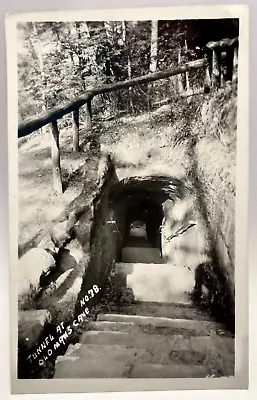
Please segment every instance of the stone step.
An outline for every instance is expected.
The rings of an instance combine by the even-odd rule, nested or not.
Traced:
[[[126,360],[122,361],[118,361],[107,358],[83,358],[68,356],[59,356],[56,361],[54,379],[77,378],[148,378],[198,378],[205,378],[208,374],[207,370],[202,366],[190,365],[180,365],[172,364],[168,365],[154,364],[134,364]]]
[[[104,314],[99,314],[97,317],[97,321],[91,324],[91,328],[97,330],[104,330],[128,332],[141,333],[175,334],[190,335],[208,336],[212,334],[226,335],[226,331],[223,325],[207,321],[180,319],[176,319],[161,317],[152,317],[136,315]]]
[[[132,304],[115,304],[109,312],[130,315],[141,315],[159,317],[178,318],[182,318],[196,320],[206,320],[213,321],[213,317],[208,313],[203,312],[199,309],[194,308],[192,303],[187,304],[179,303],[172,303],[150,302],[145,301]]]
[[[195,282],[193,273],[187,269],[168,264],[144,263],[117,263],[116,266],[121,279],[126,282],[127,288],[131,290],[136,301],[148,301],[191,304],[190,294],[193,290]]]
[[[197,336],[197,332],[194,330],[186,329],[182,329],[179,327],[157,326],[151,325],[141,325],[129,322],[121,322],[101,321],[98,321],[90,323],[89,330],[102,331],[123,332],[137,334],[148,334],[171,335],[182,335],[185,337]],[[206,332],[206,335],[211,334],[208,332]]]
[[[234,374],[234,364],[235,360],[234,351],[234,339],[225,337],[213,336],[201,336],[188,338],[178,335],[166,336],[162,335],[136,334],[138,335],[119,332],[112,332],[90,331],[83,334],[81,338],[81,343],[86,344],[106,344],[104,345],[117,344],[124,345],[127,347],[136,347],[141,348],[151,353],[156,352],[169,354],[170,361],[177,364],[192,365],[203,365],[209,370],[211,375],[230,376]]]
[[[155,263],[159,264],[163,263],[163,261],[160,255],[160,252],[158,248],[148,247],[124,247],[122,251],[122,262],[127,263]]]
[[[206,365],[218,362],[220,363],[222,368],[224,356],[230,371],[234,364],[234,338],[222,337],[216,335],[212,336],[201,336],[186,338],[180,335],[173,335],[169,336],[153,334],[137,334],[120,332],[100,331],[87,331],[82,334],[80,341],[81,344],[115,345],[113,344],[123,345],[129,347],[134,347],[143,348],[152,351],[168,352],[171,360],[176,363],[195,364],[206,362]]]
[[[132,362],[132,361],[137,359],[137,355],[138,356],[142,355],[144,349],[128,347],[124,345],[117,345],[115,344],[111,345],[91,344],[87,344],[77,343],[74,345],[69,345],[65,355],[74,357],[91,358],[107,358],[114,359],[117,361],[124,361],[125,359]]]
[[[131,366],[124,361],[114,361],[113,359],[111,363],[109,359],[97,358],[90,358],[90,360],[84,358],[68,356],[59,356],[56,361],[55,366],[55,373],[53,378],[56,379],[75,378],[73,379],[86,378],[123,378],[127,377]]]
[[[138,236],[134,235],[129,235],[127,239],[126,245],[125,248],[130,247],[135,247],[148,248],[152,248],[152,245],[147,241],[145,237]]]
[[[229,353],[223,352],[222,356],[216,356],[216,358],[207,354],[180,350],[181,351],[164,348],[166,349],[161,349],[158,347],[150,349],[142,347],[130,347],[124,344],[86,344],[78,343],[74,345],[70,345],[65,355],[75,357],[90,359],[91,357],[95,359],[115,359],[115,361],[127,361],[127,363],[136,364],[159,364],[166,365],[170,364],[183,365],[203,365],[210,376],[214,373],[218,375],[222,373],[230,375],[233,374],[234,355]]]
[[[168,365],[174,362],[172,357],[177,354],[170,349],[161,349],[157,347],[149,349],[142,347],[130,347],[124,344],[89,344],[77,343],[74,345],[70,345],[65,355],[74,357],[95,358],[114,359],[117,361],[122,361],[127,360],[127,362],[136,363],[148,363]],[[185,352],[181,352],[182,359],[177,356],[176,358],[176,364],[183,364],[183,360],[185,360],[184,364],[190,363],[190,354]],[[194,364],[202,363],[204,360],[204,355],[200,353],[194,353]]]
[[[208,376],[208,372],[206,368],[202,366],[198,365],[179,365],[173,364],[169,365],[153,364],[134,364],[129,374],[129,378],[204,378]]]

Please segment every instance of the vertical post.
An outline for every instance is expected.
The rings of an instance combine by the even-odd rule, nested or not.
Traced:
[[[219,87],[220,79],[219,68],[218,57],[218,53],[216,49],[214,47],[213,51],[212,64],[212,86],[216,88]]]
[[[53,121],[51,125],[52,135],[52,144],[51,148],[52,158],[52,163],[53,183],[53,187],[55,191],[59,194],[63,193],[61,174],[60,158],[59,143],[59,132],[58,127],[56,119],[55,121]]]
[[[79,109],[77,109],[73,111],[73,150],[74,152],[78,152],[79,150]]]
[[[181,95],[183,92],[184,90],[182,78],[183,80],[183,78],[182,74],[178,74],[177,76],[178,86],[178,93]],[[181,66],[181,48],[179,48],[178,51],[178,66]]]
[[[238,75],[238,46],[236,43],[234,46],[233,63],[232,80],[232,86],[236,88],[237,87]]]
[[[225,87],[226,81],[227,71],[228,65],[228,61],[227,50],[221,52],[220,61],[220,68],[221,82],[221,86],[224,87]]]
[[[85,113],[86,111],[86,130],[89,132],[93,131],[92,130],[92,107],[91,103],[92,101],[93,100],[89,99],[86,104],[86,108]]]
[[[211,77],[210,70],[210,66],[208,63],[206,67],[205,80],[205,86],[210,88],[211,84]]]

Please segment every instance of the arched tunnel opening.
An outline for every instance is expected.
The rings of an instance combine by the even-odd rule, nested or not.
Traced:
[[[150,301],[173,302],[185,302],[188,297],[188,293],[194,289],[196,272],[201,262],[198,255],[202,252],[198,248],[203,236],[197,220],[196,227],[190,228],[191,221],[187,221],[191,232],[189,238],[182,232],[180,240],[183,236],[181,247],[174,250],[168,249],[169,254],[168,261],[163,255],[162,231],[165,211],[163,205],[168,201],[172,210],[179,201],[186,202],[193,196],[190,188],[178,179],[156,176],[148,177],[134,177],[126,178],[120,181],[116,179],[110,181],[96,199],[94,206],[93,224],[91,230],[90,257],[88,268],[85,273],[78,301],[87,293],[89,288],[96,284],[104,290],[106,282],[112,268],[117,265],[120,270],[118,285],[130,290],[131,294],[130,299],[137,301]],[[207,291],[214,296],[216,301],[223,289],[217,290],[217,277],[214,272]],[[95,296],[90,303],[90,307],[96,305],[99,300]],[[177,238],[168,243],[176,242]],[[177,262],[172,262],[174,257]],[[187,296],[183,296],[186,291]]]
[[[108,195],[109,203],[112,207],[115,215],[115,222],[119,237],[118,241],[119,243],[116,256],[116,262],[124,261],[129,262],[129,261],[122,250],[128,248],[137,248],[141,249],[141,257],[142,263],[147,252],[143,250],[144,248],[155,249],[155,254],[160,254],[156,262],[162,263],[161,230],[162,223],[164,216],[163,209],[163,205],[166,200],[175,201],[186,196],[189,192],[185,185],[179,180],[160,177],[148,177],[146,178],[130,178],[113,185]],[[145,262],[148,261],[146,256]]]
[[[184,198],[191,192],[180,180],[157,176],[148,177],[132,177],[109,183],[95,201],[93,224],[91,231],[90,256],[89,265],[84,277],[79,298],[83,297],[89,287],[96,283],[104,288],[106,280],[113,265],[120,263],[148,265],[149,267],[145,273],[150,273],[150,265],[155,264],[163,264],[161,244],[161,228],[163,217],[163,203],[169,199],[171,203]],[[92,299],[93,306],[97,299]]]
[[[162,207],[148,192],[144,193],[138,191],[128,196],[131,203],[127,206],[126,218],[125,222],[126,226],[124,240],[125,246],[136,247],[147,247],[160,248],[161,244],[160,235],[160,228],[163,217],[163,212]]]

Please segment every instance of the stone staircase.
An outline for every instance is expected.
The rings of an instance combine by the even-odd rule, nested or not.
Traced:
[[[190,297],[194,282],[192,272],[172,265],[160,263],[156,253],[157,249],[141,248],[125,248],[123,252],[123,262],[117,264],[118,272],[121,277],[120,282],[125,282],[123,291],[128,291],[131,296],[129,300],[114,306],[108,313],[98,314],[96,321],[90,323],[89,330],[83,333],[79,343],[69,346],[65,355],[57,358],[54,378],[204,378],[208,376],[229,376],[234,375],[234,336],[221,324],[216,322],[212,317],[195,306]],[[143,255],[148,262],[141,263]]]

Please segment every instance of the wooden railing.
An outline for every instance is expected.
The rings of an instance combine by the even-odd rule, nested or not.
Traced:
[[[60,161],[59,136],[60,134],[57,121],[65,115],[69,113],[73,113],[73,151],[79,151],[79,108],[85,105],[85,116],[86,130],[90,133],[92,129],[92,101],[94,97],[98,95],[123,89],[155,81],[204,67],[206,68],[206,84],[214,87],[218,86],[217,71],[221,72],[217,65],[218,61],[217,51],[220,47],[224,46],[223,42],[221,46],[215,45],[207,45],[207,49],[213,49],[212,64],[211,63],[211,58],[206,56],[205,58],[190,62],[176,68],[150,74],[125,81],[107,85],[102,85],[91,90],[71,101],[45,112],[34,118],[25,121],[19,124],[18,129],[18,138],[26,136],[48,124],[51,124],[52,140],[51,150],[52,156],[53,187],[56,192],[60,194],[63,192]],[[231,46],[237,43],[235,38],[233,43],[227,45]]]
[[[232,83],[236,83],[238,74],[238,37],[233,39],[224,39],[217,42],[209,42],[206,46],[207,51],[211,52],[213,54],[209,58],[210,62],[208,67],[206,70],[206,80],[210,80],[209,81],[212,87],[218,87],[223,86],[226,80],[224,69],[224,65],[222,61],[222,55],[226,55],[224,56],[227,57],[227,61],[225,63],[226,67],[232,69],[232,74],[231,79]]]

